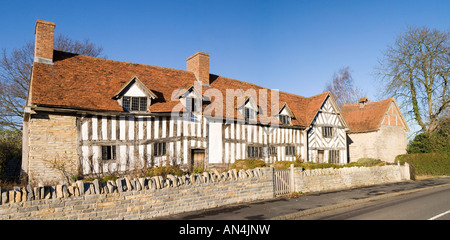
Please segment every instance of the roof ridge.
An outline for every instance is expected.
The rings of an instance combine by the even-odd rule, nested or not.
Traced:
[[[100,59],[98,60],[114,62],[122,64],[137,65],[145,66],[150,67],[163,69],[172,70],[189,73],[193,74],[194,73],[186,70],[185,70],[173,68],[159,66],[148,64],[139,63],[122,61],[109,59],[100,57],[89,56],[87,55],[74,53],[57,50],[56,49],[53,51],[59,51],[57,52],[72,54],[78,56],[89,58]]]
[[[391,101],[392,101],[395,99],[392,97],[385,99],[375,102],[369,102],[365,103],[365,105],[369,105],[380,104]],[[357,103],[359,104],[344,104],[343,107],[345,106],[356,107],[354,106],[358,106],[361,104]]]

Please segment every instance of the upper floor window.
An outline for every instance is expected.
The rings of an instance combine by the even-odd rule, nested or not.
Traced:
[[[279,115],[280,120],[282,124],[287,125],[291,124],[291,117],[287,115]]]
[[[124,111],[133,112],[145,112],[149,111],[149,108],[151,104],[151,100],[158,97],[142,83],[137,77],[133,77],[128,83],[123,86],[123,88],[112,98],[117,100],[122,107]]]
[[[146,97],[136,97],[124,96],[122,101],[122,105],[125,110],[130,111],[147,111],[147,104],[148,98]]]
[[[189,112],[199,112],[201,111],[202,101],[201,99],[193,97],[187,97],[186,100],[186,106]]]
[[[329,138],[333,137],[333,127],[322,127],[322,133],[323,137],[325,137]]]
[[[278,114],[279,118],[279,121],[284,125],[290,125],[291,123],[292,118],[294,118],[294,115],[288,106],[286,102],[281,109]]]
[[[248,120],[254,120],[256,116],[256,111],[250,108],[246,107],[244,108],[245,112],[245,119]]]

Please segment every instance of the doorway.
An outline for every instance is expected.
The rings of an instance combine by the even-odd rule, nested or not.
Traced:
[[[323,163],[324,157],[324,150],[318,150],[318,156],[317,163]]]
[[[201,168],[204,170],[205,170],[205,149],[192,149],[191,152],[191,162],[192,170],[196,169]]]

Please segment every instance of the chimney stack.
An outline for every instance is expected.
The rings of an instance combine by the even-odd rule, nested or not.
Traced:
[[[37,62],[49,64],[53,64],[53,57],[54,39],[54,35],[55,23],[41,20],[37,20],[35,28],[35,45],[34,62]]]
[[[360,108],[363,108],[368,101],[369,101],[368,97],[363,97],[359,99]]]
[[[187,71],[192,71],[200,82],[205,85],[209,85],[209,54],[201,52],[198,52],[186,59],[187,69]]]

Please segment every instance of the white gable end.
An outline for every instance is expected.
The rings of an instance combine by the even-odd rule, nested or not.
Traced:
[[[124,96],[137,97],[147,97],[147,95],[135,84],[133,84],[130,88],[124,95]]]
[[[288,115],[289,117],[290,114],[285,107],[279,114],[280,115]]]

